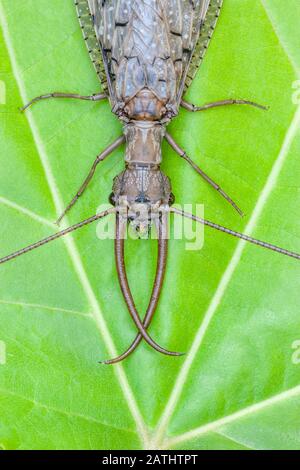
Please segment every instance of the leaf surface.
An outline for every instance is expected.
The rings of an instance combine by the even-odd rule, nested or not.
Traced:
[[[98,361],[124,351],[136,333],[120,295],[114,263],[113,240],[98,240],[95,225],[0,267],[0,349],[4,355],[0,361],[0,446],[9,449],[101,449],[164,448],[209,449],[299,449],[300,365],[296,365],[294,344],[300,337],[299,306],[299,263],[207,230],[202,251],[186,251],[184,240],[171,240],[165,285],[156,315],[150,330],[154,339],[170,349],[189,352],[184,358],[165,358],[142,344],[134,355],[118,367],[100,366]],[[218,109],[196,115],[183,111],[168,129],[182,147],[241,205],[247,216],[241,220],[225,202],[164,144],[163,170],[170,176],[178,204],[204,203],[206,218],[292,250],[300,251],[298,206],[300,202],[299,128],[300,110],[292,101],[293,83],[299,76],[300,64],[298,27],[300,15],[298,1],[264,0],[225,0],[220,20],[207,55],[187,98],[196,104],[232,97],[250,99],[271,106],[267,113],[252,108],[238,107]],[[61,100],[41,103],[24,115],[17,108],[36,95],[51,91],[67,91],[89,94],[99,91],[99,84],[84,44],[72,0],[1,0],[0,79],[6,90],[6,104],[0,104],[0,180],[1,256],[55,232],[54,220],[77,190],[97,154],[122,132],[120,124],[111,113],[108,104]],[[156,243],[146,240],[129,242],[126,253],[130,282],[141,313],[145,310],[155,269]],[[99,205],[107,202],[114,176],[123,170],[123,147],[103,164],[85,195],[67,219],[72,224],[95,213]]]

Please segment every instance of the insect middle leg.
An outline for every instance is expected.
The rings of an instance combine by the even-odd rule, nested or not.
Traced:
[[[58,225],[66,214],[74,205],[85,190],[93,177],[98,164],[103,161],[107,157],[116,149],[125,142],[125,136],[121,136],[106,148],[101,154],[97,156],[86,178],[75,195],[65,209],[56,222]]]
[[[191,103],[187,102],[183,100],[181,102],[181,106],[187,110],[191,112],[196,112],[203,111],[214,108],[226,106],[231,105],[247,105],[258,108],[259,109],[266,110],[270,109],[268,107],[261,105],[252,101],[247,100],[233,99],[229,99],[225,100],[222,100],[214,102],[208,103],[202,106],[197,106]]]
[[[103,100],[107,98],[107,95],[102,93],[84,96],[84,95],[70,93],[66,93],[52,92],[54,93],[50,93],[43,95],[38,96],[33,99],[28,103],[20,109],[20,111],[24,111],[33,105],[33,104],[42,100],[55,98],[63,98],[76,99],[90,101],[99,101]]]
[[[176,153],[182,158],[190,164],[197,173],[215,189],[227,200],[238,213],[242,216],[244,215],[242,211],[238,206],[220,186],[214,181],[195,163],[193,161],[179,145],[175,141],[169,133],[166,133],[165,137],[167,141]]]

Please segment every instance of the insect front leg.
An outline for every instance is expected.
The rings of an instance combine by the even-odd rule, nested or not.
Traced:
[[[191,103],[187,102],[183,100],[181,102],[181,106],[187,110],[191,112],[196,112],[203,111],[214,108],[226,106],[231,105],[248,105],[263,110],[267,110],[270,108],[252,101],[247,100],[233,99],[228,99],[226,100],[222,100],[214,102],[208,103],[202,106],[197,106]]]
[[[182,158],[189,163],[196,172],[215,189],[227,200],[238,213],[242,216],[244,215],[241,209],[237,205],[221,187],[214,181],[195,163],[193,161],[179,145],[175,141],[169,133],[166,133],[165,137],[167,141],[176,153]]]
[[[84,96],[79,94],[68,93],[52,92],[54,93],[50,93],[43,95],[38,96],[33,99],[19,110],[22,112],[27,109],[33,105],[33,104],[45,99],[62,98],[76,99],[90,101],[99,101],[103,100],[107,98],[107,95],[103,93],[96,94]]]
[[[117,140],[108,146],[101,154],[97,156],[86,178],[75,195],[65,209],[56,222],[58,225],[66,214],[74,205],[85,190],[93,177],[98,164],[103,161],[107,157],[116,149],[125,142],[125,136],[120,136]]]

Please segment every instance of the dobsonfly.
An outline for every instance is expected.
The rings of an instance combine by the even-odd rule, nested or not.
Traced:
[[[174,213],[238,238],[299,260],[299,254],[253,238],[172,207],[174,199],[169,178],[159,169],[162,160],[161,145],[164,138],[180,157],[187,161],[199,175],[219,193],[242,216],[242,211],[223,189],[205,173],[179,146],[165,128],[178,113],[181,107],[196,112],[227,105],[248,105],[263,109],[267,108],[251,101],[228,99],[200,106],[196,106],[183,100],[183,95],[192,82],[201,63],[217,23],[223,0],[77,0],[75,3],[86,43],[102,85],[103,92],[90,96],[67,93],[51,93],[34,98],[22,110],[41,100],[51,98],[67,98],[97,101],[109,99],[113,113],[124,123],[124,133],[96,158],[86,179],[57,221],[59,223],[84,192],[91,180],[99,163],[104,161],[121,144],[126,143],[125,168],[114,180],[112,192],[110,196],[111,208],[1,259],[0,264],[4,263],[113,213],[115,214],[115,254],[117,273],[122,293],[138,332],[130,347],[118,357],[103,362],[107,364],[117,363],[130,355],[143,339],[156,350],[166,355],[177,356],[182,354],[164,349],[151,338],[148,329],[156,309],[163,283],[167,259],[168,245],[168,213]],[[140,237],[149,233],[152,226],[156,227],[158,242],[157,268],[151,296],[143,321],[136,308],[128,282],[124,258],[124,245],[125,233],[129,224]]]

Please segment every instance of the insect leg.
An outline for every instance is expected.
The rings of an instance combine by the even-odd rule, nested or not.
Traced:
[[[215,189],[225,198],[238,213],[242,216],[244,215],[242,211],[233,200],[229,197],[227,193],[225,193],[221,187],[215,182],[203,171],[196,165],[186,153],[175,141],[170,134],[166,133],[165,137],[167,141],[176,153],[182,158],[187,161],[200,176],[204,179]]]
[[[159,299],[164,279],[167,259],[168,246],[167,229],[167,224],[168,222],[166,214],[164,214],[158,224],[158,249],[156,273],[155,280],[153,286],[151,297],[143,323],[144,328],[147,329],[154,315]],[[127,358],[138,346],[143,338],[139,332],[130,346],[123,354],[113,359],[100,362],[104,364],[115,364]]]
[[[116,211],[116,225],[115,248],[115,255],[118,277],[122,293],[130,314],[141,335],[150,346],[162,354],[174,356],[181,356],[183,353],[169,351],[163,348],[153,341],[147,332],[136,309],[135,305],[128,282],[124,257],[124,238],[127,225],[127,220],[121,220],[120,214]]]
[[[107,98],[107,95],[102,93],[86,96],[78,94],[66,93],[61,93],[55,92],[36,97],[20,109],[21,113],[27,109],[35,103],[42,100],[56,98],[67,98],[83,100],[92,101],[99,101],[103,100]]]
[[[210,103],[208,103],[202,106],[197,106],[191,103],[189,103],[183,100],[181,102],[181,106],[187,110],[191,112],[205,111],[206,110],[214,108],[219,107],[230,105],[248,105],[262,110],[266,110],[270,109],[266,106],[261,105],[252,101],[247,100],[233,99],[228,99],[226,100],[222,100]]]
[[[48,237],[28,246],[13,253],[0,259],[0,264],[3,264],[11,260],[31,251],[44,245],[59,238],[85,226],[106,216],[109,214],[116,212],[114,208],[111,208],[87,219],[68,228],[54,234]]]
[[[190,219],[217,230],[235,237],[249,242],[253,244],[276,252],[296,259],[300,260],[300,254],[296,253],[266,242],[253,238],[249,236],[232,230],[212,222],[198,217],[172,207],[170,211],[174,213]]]
[[[92,166],[88,175],[71,201],[60,216],[56,222],[58,225],[66,214],[72,207],[83,193],[87,187],[93,177],[98,164],[104,160],[108,156],[125,141],[125,136],[120,136],[117,140],[110,145],[97,157]]]

